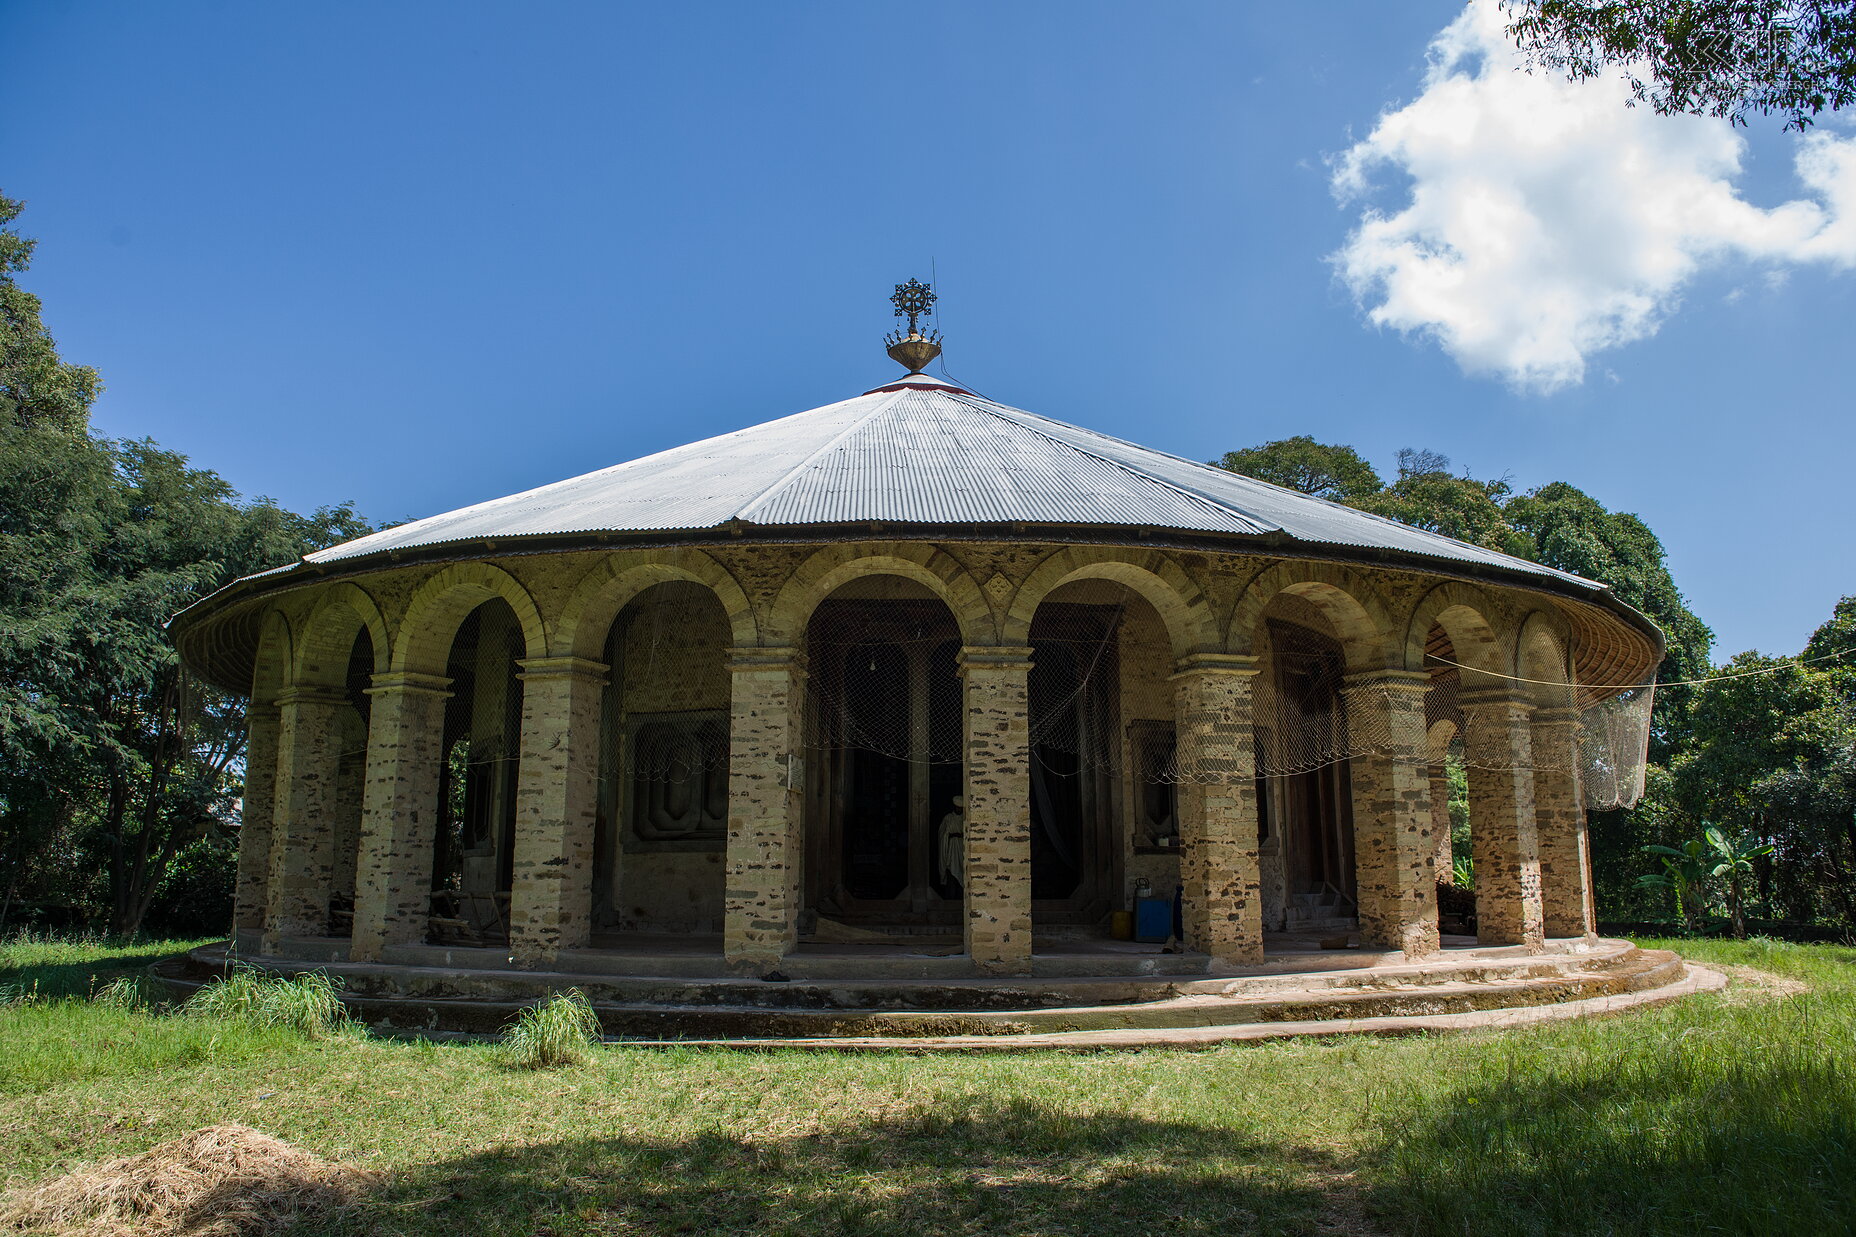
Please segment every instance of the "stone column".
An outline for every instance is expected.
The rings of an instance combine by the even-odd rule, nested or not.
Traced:
[[[450,679],[415,673],[388,673],[373,677],[361,846],[350,957],[356,961],[377,960],[388,945],[422,943],[428,931],[435,832],[441,809],[438,801],[445,707]]]
[[[1450,786],[1447,765],[1439,763],[1430,766],[1429,774],[1430,798],[1435,842],[1434,863],[1437,880],[1443,884],[1454,885],[1454,850],[1449,802]]]
[[[976,969],[995,974],[1030,974],[1032,963],[1030,766],[1028,679],[1031,651],[1028,647],[963,647],[960,656],[965,702],[964,930],[965,950]]]
[[[1472,842],[1479,945],[1522,945],[1535,952],[1543,945],[1541,892],[1530,717],[1533,705],[1520,696],[1498,691],[1464,695],[1463,708],[1466,717],[1465,758],[1468,768]]]
[[[1354,757],[1350,768],[1354,822],[1356,884],[1363,944],[1399,949],[1412,959],[1435,953],[1440,947],[1436,898],[1436,846],[1429,771],[1425,701],[1430,679],[1421,672],[1386,670],[1348,676],[1344,690]]]
[[[335,813],[332,892],[338,899],[345,898],[351,901],[355,891],[366,777],[366,727],[358,711],[349,706],[341,711],[340,748]]]
[[[591,928],[594,832],[597,803],[601,696],[609,667],[573,656],[521,660],[522,714],[513,851],[510,948],[519,965],[535,965],[553,962],[561,951],[587,947]]]
[[[800,736],[805,671],[793,648],[736,648],[731,661],[729,808],[724,911],[724,953],[730,968],[742,974],[772,969],[796,942],[803,857]]]
[[[1587,835],[1577,756],[1578,713],[1570,708],[1535,711],[1531,721],[1536,814],[1544,936],[1560,938],[1582,937],[1596,933],[1593,902],[1587,879]]]
[[[279,714],[274,695],[254,691],[248,714],[248,734],[233,926],[236,940],[246,947],[256,946],[265,928],[269,901],[268,889],[275,808],[274,802],[278,763]]]
[[[1252,722],[1252,679],[1257,670],[1256,658],[1223,654],[1197,654],[1181,659],[1173,675],[1180,774],[1177,796],[1185,946],[1227,963],[1254,964],[1264,959],[1258,814]]]
[[[275,952],[282,937],[326,937],[332,888],[340,753],[341,711],[347,704],[342,692],[318,687],[289,688],[278,695],[277,768],[268,885],[268,914],[263,940],[264,953]]]

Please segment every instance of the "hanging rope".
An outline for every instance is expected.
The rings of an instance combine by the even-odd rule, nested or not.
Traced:
[[[1702,685],[1777,673],[1805,664],[1838,660],[1856,651],[1856,649],[1846,649],[1815,657],[1799,657],[1786,659],[1778,665],[1728,674],[1717,674],[1705,678],[1667,682],[1652,681],[1621,685],[1577,684],[1583,688],[1596,691],[1620,692],[1649,688],[1666,688],[1679,686]],[[1499,678],[1518,683],[1556,687],[1570,686],[1565,682],[1534,679],[1488,670],[1458,662],[1433,654],[1426,654],[1428,660],[1492,678]]]

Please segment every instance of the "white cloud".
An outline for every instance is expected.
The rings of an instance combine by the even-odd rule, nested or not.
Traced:
[[[1746,202],[1734,188],[1746,143],[1727,121],[1657,115],[1646,107],[1626,108],[1627,88],[1619,78],[1571,84],[1551,72],[1525,74],[1503,32],[1503,14],[1493,0],[1474,0],[1433,42],[1423,91],[1414,101],[1382,116],[1372,132],[1333,161],[1333,187],[1344,203],[1365,200],[1388,169],[1409,177],[1409,200],[1393,215],[1368,206],[1333,262],[1374,323],[1434,338],[1467,372],[1499,375],[1518,387],[1546,391],[1581,381],[1590,355],[1654,334],[1686,282],[1707,265],[1740,256],[1775,265],[1816,262],[1856,268],[1856,140],[1819,131],[1797,141],[1796,168],[1808,196],[1768,209]]]

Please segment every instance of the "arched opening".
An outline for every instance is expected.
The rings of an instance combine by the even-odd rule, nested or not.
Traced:
[[[444,672],[451,682],[441,733],[437,829],[434,838],[430,932],[436,943],[506,944],[508,940],[522,707],[519,661],[525,654],[524,632],[513,608],[499,597],[478,604],[464,617],[451,641]]]
[[[961,636],[953,611],[923,583],[893,575],[871,575],[846,582],[817,605],[806,626],[808,701],[804,732],[809,755],[804,781],[806,922],[825,935],[833,923],[882,928],[912,927],[925,933],[955,933],[961,921],[963,886],[961,819],[964,762],[963,697],[958,665]]]
[[[1473,852],[1468,806],[1468,783],[1461,715],[1454,705],[1454,688],[1436,688],[1437,675],[1433,666],[1433,688],[1426,696],[1427,731],[1426,756],[1432,824],[1440,935],[1447,937],[1474,937],[1476,930]]]
[[[602,699],[597,810],[594,839],[593,918],[596,945],[610,942],[614,934],[676,935],[720,950],[724,910],[724,875],[729,805],[730,627],[726,610],[705,585],[676,579],[644,588],[623,607],[608,631],[601,659],[610,667]]]
[[[234,936],[240,947],[255,952],[259,950],[269,911],[271,855],[278,807],[277,777],[279,728],[278,697],[288,683],[293,654],[290,630],[283,617],[273,610],[263,617],[255,661],[247,725],[244,778],[239,827],[239,848],[234,910]]]
[[[335,936],[348,936],[352,934],[368,757],[368,734],[371,698],[367,694],[375,668],[376,651],[371,634],[364,624],[357,629],[343,674],[342,691],[346,701],[338,717],[338,751],[332,835],[332,875],[330,909],[330,933]]]
[[[1270,600],[1260,620],[1264,664],[1256,690],[1256,736],[1260,787],[1259,832],[1265,927],[1278,931],[1307,932],[1346,930],[1358,925],[1358,905],[1351,758],[1357,751],[1343,691],[1347,662],[1342,641],[1326,611],[1309,598],[1285,590]]]
[[[1085,578],[1061,585],[1039,601],[1028,630],[1033,662],[1028,681],[1033,918],[1040,928],[1099,924],[1109,910],[1133,907],[1143,898],[1171,902],[1179,885],[1179,817],[1172,639],[1159,613],[1141,593],[1111,579]],[[1162,926],[1150,922],[1143,936],[1162,937]]]

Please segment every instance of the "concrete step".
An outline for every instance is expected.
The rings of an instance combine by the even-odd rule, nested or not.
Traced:
[[[1192,1051],[1257,1040],[1308,1036],[1433,1034],[1516,1028],[1587,1017],[1613,1016],[1726,987],[1726,975],[1707,967],[1689,964],[1678,979],[1658,986],[1543,1005],[1470,1010],[1450,1013],[1192,1026],[1157,1029],[1116,1029],[992,1036],[886,1037],[853,1037],[806,1039],[735,1039],[660,1041],[636,1046],[712,1047],[748,1051],[797,1050],[836,1052],[956,1052],[969,1053],[1043,1051],[1087,1052],[1166,1049]]]
[[[338,979],[352,1012],[374,1027],[390,1032],[492,1035],[525,1008],[555,991],[578,985],[593,1003],[607,1035],[630,1040],[760,1042],[875,1040],[906,1042],[968,1038],[1011,1039],[1119,1031],[1152,1036],[1198,1028],[1409,1018],[1529,1008],[1661,989],[1684,978],[1679,957],[1622,942],[1568,943],[1545,955],[1498,949],[1464,950],[1419,962],[1307,971],[1266,970],[1208,978],[969,979],[959,983],[885,979],[831,984],[639,977],[591,977],[562,972],[464,971],[385,965],[263,963],[277,972],[323,969]],[[164,965],[157,973],[180,996],[224,970],[225,954],[208,949]]]

